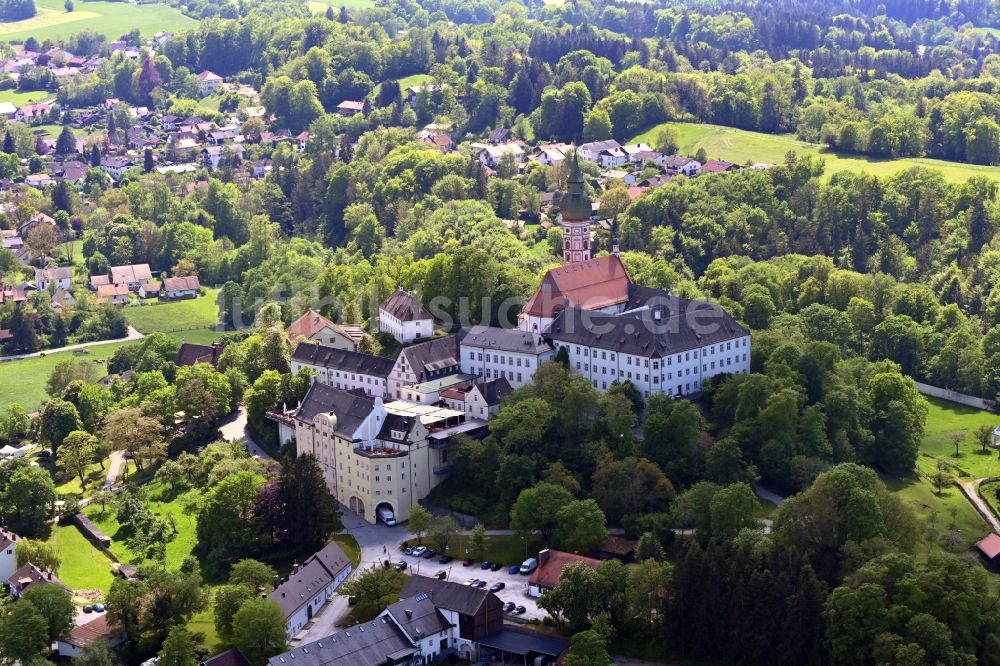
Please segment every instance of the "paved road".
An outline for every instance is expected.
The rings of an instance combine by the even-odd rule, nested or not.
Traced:
[[[124,451],[113,451],[110,456],[107,470],[106,479],[103,489],[108,490],[113,487],[121,474],[122,468],[125,463]]]
[[[960,485],[962,491],[984,519],[987,520],[991,527],[996,533],[1000,534],[1000,522],[987,503],[980,496],[978,492],[978,486],[986,479],[977,479],[972,481],[964,483]]]
[[[246,428],[247,424],[247,416],[245,407],[240,405],[237,412],[220,422],[219,430],[226,441],[233,440],[239,441],[245,445],[251,456],[271,462],[274,458],[254,442],[249,435]]]
[[[130,325],[128,327],[128,335],[122,338],[81,343],[48,350],[26,354],[6,356],[0,357],[0,361],[7,361],[24,359],[52,354],[97,346],[142,339],[144,335]]]

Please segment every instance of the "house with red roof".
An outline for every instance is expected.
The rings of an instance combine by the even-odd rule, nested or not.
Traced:
[[[554,589],[558,586],[560,578],[565,568],[573,565],[580,564],[592,569],[597,567],[601,562],[600,560],[571,553],[549,549],[544,549],[538,555],[538,565],[529,580],[529,595],[538,598],[546,591]]]
[[[314,310],[310,309],[286,328],[289,339],[295,341],[301,337],[333,348],[355,351],[358,343],[365,335],[364,331],[358,326],[343,326],[335,323]]]

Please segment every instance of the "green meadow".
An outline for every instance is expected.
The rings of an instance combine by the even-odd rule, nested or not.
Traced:
[[[93,30],[106,36],[110,39],[116,39],[137,27],[144,38],[162,31],[175,31],[194,26],[197,22],[173,8],[159,4],[134,5],[126,2],[84,1],[77,2],[74,12],[65,12],[62,0],[36,0],[37,14],[32,18],[14,22],[0,23],[0,40],[21,42],[32,36],[38,40],[65,38],[74,33],[86,30]]]
[[[983,175],[1000,181],[1000,167],[967,164],[922,158],[885,159],[834,152],[825,146],[801,141],[790,134],[769,134],[716,125],[677,122],[665,124],[675,127],[678,133],[678,154],[693,155],[702,147],[710,159],[721,159],[739,164],[756,163],[781,164],[790,150],[799,155],[817,155],[825,159],[825,177],[844,171],[862,171],[887,177],[910,167],[921,166],[940,170],[948,182],[960,182],[974,175]],[[659,125],[629,139],[628,143],[641,142],[654,144],[658,130],[664,125]]]

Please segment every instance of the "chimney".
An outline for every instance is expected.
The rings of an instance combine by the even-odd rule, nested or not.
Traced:
[[[299,563],[295,562],[297,563],[293,563],[292,571],[291,572],[293,575],[298,573],[300,569]]]
[[[408,609],[407,609],[404,611],[408,619],[411,619],[413,615],[413,614],[412,610]]]

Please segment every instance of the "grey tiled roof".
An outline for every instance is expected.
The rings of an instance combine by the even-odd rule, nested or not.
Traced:
[[[321,383],[314,379],[296,414],[296,418],[310,423],[317,414],[333,412],[337,418],[335,433],[344,437],[351,437],[357,428],[371,412],[373,407],[373,399],[362,394],[335,388]]]
[[[369,354],[336,348],[316,343],[300,342],[292,354],[292,360],[311,365],[315,365],[346,372],[380,377],[384,379],[388,377],[394,365],[394,360]]]
[[[537,355],[551,351],[553,346],[539,334],[521,330],[482,326],[463,327],[457,335],[460,345],[516,353],[521,353]]]

